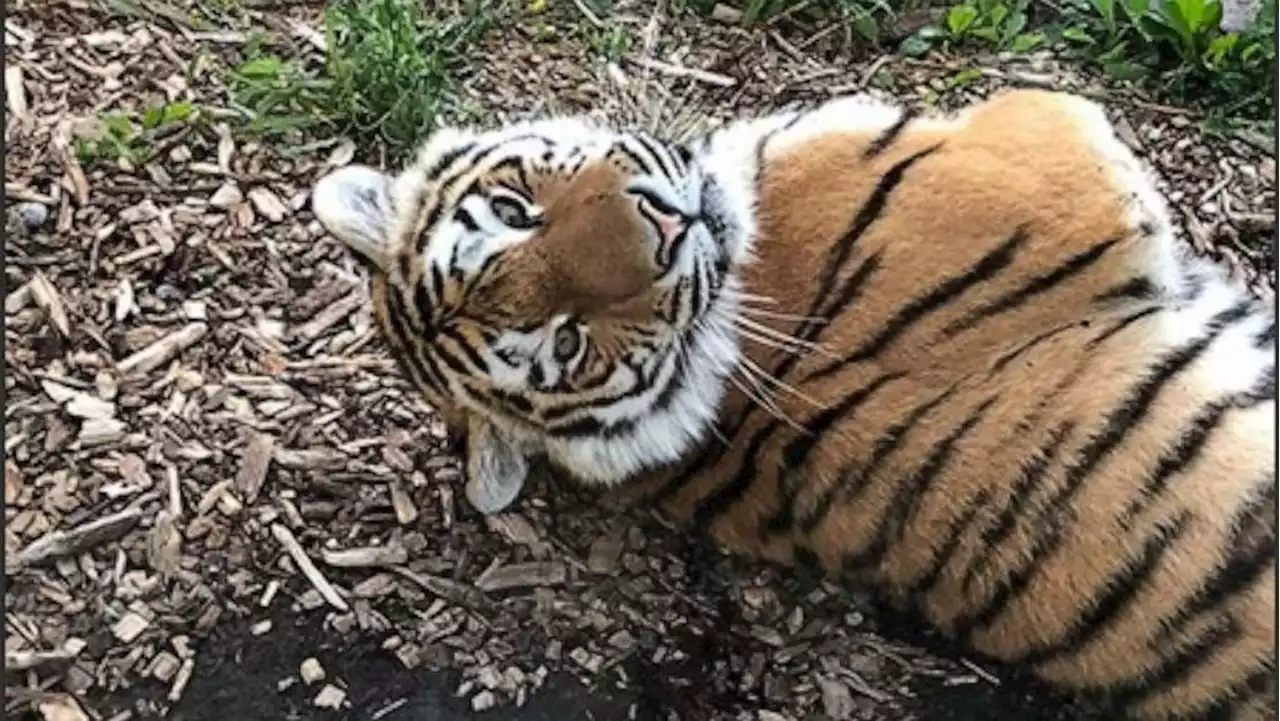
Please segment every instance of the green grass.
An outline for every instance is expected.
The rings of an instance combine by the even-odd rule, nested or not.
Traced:
[[[896,50],[904,55],[922,55],[930,50],[996,49],[1001,51],[1026,52],[1050,48],[1119,80],[1139,83],[1169,101],[1204,109],[1216,122],[1259,122],[1274,128],[1276,108],[1276,0],[1264,0],[1257,26],[1243,33],[1225,33],[1218,28],[1223,8],[1220,0],[950,0],[943,21],[904,40]],[[816,14],[842,18],[856,33],[880,51],[895,50],[879,47],[879,30],[886,17],[921,4],[916,0],[812,0],[799,9],[810,19]],[[743,11],[743,24],[757,24],[799,5],[801,0],[738,0],[732,4]],[[683,0],[683,7],[694,12],[708,12],[714,3],[707,0]]]
[[[456,97],[459,75],[502,9],[493,3],[469,2],[451,11],[426,9],[434,5],[417,0],[331,0],[325,12],[326,53],[323,64],[315,65],[250,48],[244,61],[230,73],[233,104],[243,115],[242,132],[270,138],[323,134],[348,136],[362,144],[377,144],[386,149],[389,160],[404,159],[434,130],[437,117]]]
[[[148,106],[137,112],[120,111],[104,113],[97,117],[100,132],[95,137],[77,139],[75,147],[76,155],[83,163],[104,160],[119,162],[123,161],[135,165],[146,162],[153,153],[154,141],[158,135],[171,131],[177,126],[202,121],[202,116],[199,109],[190,102],[175,102]]]

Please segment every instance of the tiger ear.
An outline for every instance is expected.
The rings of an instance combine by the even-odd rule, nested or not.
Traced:
[[[313,212],[325,229],[377,268],[385,272],[389,264],[389,233],[395,215],[390,191],[392,178],[386,174],[368,166],[353,165],[338,169],[320,179],[313,188],[311,200]]]
[[[467,457],[467,479],[465,489],[468,500],[475,509],[486,516],[497,513],[511,505],[517,498],[530,472],[529,462],[521,447],[491,423],[472,414],[469,419],[466,443]]]

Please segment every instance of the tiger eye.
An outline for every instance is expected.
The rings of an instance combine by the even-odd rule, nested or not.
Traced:
[[[581,345],[581,337],[576,325],[572,323],[566,323],[556,330],[553,340],[553,358],[560,363],[566,363],[572,360],[578,353]]]

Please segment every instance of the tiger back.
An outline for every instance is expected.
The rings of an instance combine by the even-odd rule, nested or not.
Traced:
[[[474,276],[377,271],[379,318],[412,378],[435,365],[432,401],[469,417],[468,472],[505,489],[482,497],[509,503],[518,493],[522,454],[540,453],[585,482],[634,494],[703,529],[730,550],[786,563],[810,563],[870,587],[986,656],[1026,668],[1063,689],[1104,694],[1128,716],[1140,719],[1275,718],[1275,316],[1176,246],[1167,211],[1148,175],[1092,102],[1059,93],[1017,90],[950,117],[916,116],[862,97],[733,124],[685,146],[660,147],[594,186],[621,203],[574,206],[574,224],[542,225],[528,247],[553,236],[585,262],[607,250],[631,260],[592,266],[595,279],[615,271],[631,290],[606,300],[602,284],[571,310],[562,302],[523,323],[541,327],[563,314],[589,318],[586,340],[610,346],[591,372],[600,383],[544,390],[531,381],[501,384],[499,329],[467,335],[465,361],[423,363],[442,350],[412,314],[386,297],[464,295]],[[379,250],[411,264],[424,245],[410,243],[465,205],[488,167],[475,165],[445,189],[428,173],[405,172],[396,183],[453,201],[380,211],[417,233],[385,233]],[[506,308],[533,289],[573,285],[572,272],[511,263]],[[316,195],[320,220],[366,258],[368,241],[354,239],[335,183]],[[498,133],[480,148],[532,172],[545,166]],[[659,213],[622,191],[636,175],[662,188]],[[452,318],[475,317],[501,290],[449,306]],[[692,233],[687,264],[666,257],[681,233]],[[566,165],[552,183],[574,188],[580,172]]]

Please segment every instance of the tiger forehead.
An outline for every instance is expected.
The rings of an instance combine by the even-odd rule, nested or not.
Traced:
[[[611,161],[605,160],[589,163],[559,183],[546,182],[535,201],[544,204],[543,223],[531,239],[502,252],[492,265],[476,282],[478,287],[466,294],[461,314],[478,319],[500,319],[509,323],[541,323],[563,314],[585,316],[643,295],[652,284],[653,266],[650,254],[646,250],[641,222],[623,191],[628,175]]]
[[[599,181],[599,165],[611,169],[619,180],[618,190],[628,178],[644,173],[646,167],[618,143],[603,149],[595,145],[562,149],[558,152],[548,149],[540,153],[520,155],[512,161],[499,163],[476,179],[476,187],[484,191],[494,187],[517,188],[530,195],[530,199],[543,204],[566,183],[585,173]]]

